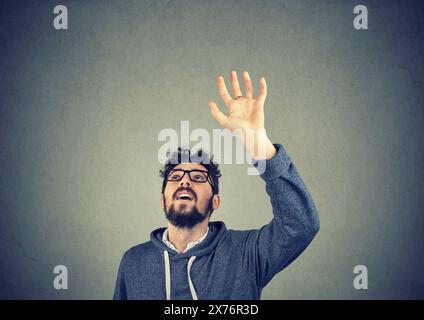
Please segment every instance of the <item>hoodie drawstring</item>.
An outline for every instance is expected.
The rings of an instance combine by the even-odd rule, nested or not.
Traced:
[[[170,300],[171,288],[171,280],[170,265],[169,254],[167,250],[164,250],[165,273],[165,282],[166,296],[166,300]],[[196,292],[190,276],[190,272],[193,261],[196,259],[196,255],[189,258],[189,259],[187,267],[187,271],[189,283],[190,290],[193,300],[198,300],[197,294]]]
[[[170,268],[169,255],[167,251],[165,249],[164,253],[165,267],[165,277],[166,295],[166,300],[170,300],[170,288],[171,284],[170,273]]]
[[[189,285],[193,300],[198,300],[198,298],[193,284],[190,275],[190,270],[193,262],[196,258],[196,256],[191,256],[188,262],[187,269],[189,284]]]

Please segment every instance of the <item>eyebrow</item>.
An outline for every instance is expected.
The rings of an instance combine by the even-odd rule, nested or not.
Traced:
[[[188,168],[180,167],[177,166],[171,169],[172,170],[178,169],[187,170],[199,170],[208,171],[205,167],[201,166],[202,167],[190,167]]]

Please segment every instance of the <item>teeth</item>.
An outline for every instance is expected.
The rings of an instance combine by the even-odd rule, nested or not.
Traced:
[[[178,199],[181,199],[183,197],[189,197],[187,198],[191,199],[191,196],[189,194],[185,193],[181,193],[178,197]]]

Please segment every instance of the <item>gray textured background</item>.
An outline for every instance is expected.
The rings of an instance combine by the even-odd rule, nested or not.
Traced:
[[[263,299],[327,299],[424,298],[423,205],[424,134],[422,129],[424,85],[423,1],[154,1],[0,1],[0,298],[108,299],[112,297],[118,264],[124,251],[131,246],[147,240],[152,229],[166,225],[160,206],[159,150],[158,133],[163,127],[179,130],[180,120],[189,120],[192,128],[219,128],[210,115],[207,101],[212,98],[224,109],[216,88],[215,76],[222,74],[228,82],[230,69],[250,71],[257,94],[260,75],[267,78],[266,125],[271,141],[283,144],[299,171],[315,201],[321,220],[321,231],[311,245],[291,266],[276,276],[263,292]],[[258,228],[272,219],[271,207],[261,178],[246,175],[247,165],[222,165],[221,193],[222,207],[212,215],[234,229]],[[53,30],[53,6],[64,3],[69,11],[69,31]],[[367,4],[369,12],[369,31],[358,31],[353,28],[353,6]],[[369,290],[360,292],[353,288],[353,267],[359,264],[367,265],[369,274]],[[53,290],[53,266],[65,264],[69,270],[69,290]]]

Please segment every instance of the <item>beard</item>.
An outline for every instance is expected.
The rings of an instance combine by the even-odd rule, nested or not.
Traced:
[[[198,209],[197,205],[193,205],[191,210],[187,211],[188,204],[180,204],[176,210],[174,203],[170,205],[169,209],[167,209],[166,202],[164,199],[164,205],[165,209],[164,209],[167,220],[173,225],[178,228],[186,228],[190,229],[199,223],[203,222],[207,217],[208,219],[209,214],[212,210],[212,196],[208,203],[205,213],[201,213]]]

